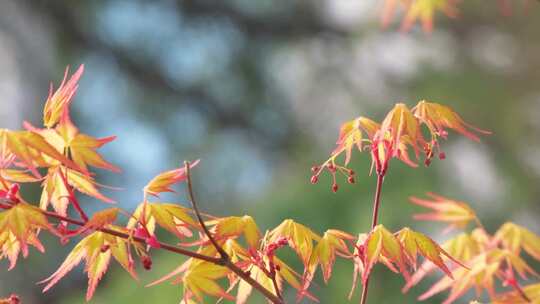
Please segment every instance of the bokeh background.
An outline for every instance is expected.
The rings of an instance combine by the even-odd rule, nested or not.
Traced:
[[[383,190],[381,221],[392,230],[407,225],[426,232],[441,242],[452,235],[441,235],[442,225],[414,222],[410,216],[419,209],[409,204],[406,197],[432,191],[471,203],[490,232],[509,219],[540,233],[540,2],[508,1],[511,10],[501,11],[496,1],[462,1],[460,19],[450,20],[438,13],[434,32],[429,36],[416,27],[408,34],[398,32],[398,20],[388,29],[379,28],[380,0],[251,1],[247,0],[194,1],[172,0],[57,1],[1,0],[0,5],[0,126],[19,129],[24,119],[39,125],[50,81],[59,84],[67,64],[74,68],[83,63],[86,68],[72,111],[76,121],[86,133],[96,136],[118,135],[118,139],[102,151],[108,160],[124,169],[120,175],[99,172],[100,182],[124,189],[120,191],[103,190],[130,211],[141,201],[142,187],[159,171],[179,166],[184,159],[202,159],[195,173],[197,194],[204,210],[215,215],[253,215],[263,230],[273,227],[290,217],[320,233],[331,227],[357,233],[369,230],[374,178],[369,176],[369,156],[356,154],[352,164],[357,173],[357,184],[349,185],[343,180],[338,194],[331,193],[328,176],[315,185],[309,183],[311,165],[323,161],[332,149],[341,122],[362,115],[380,120],[396,101],[411,105],[423,98],[451,105],[469,122],[495,133],[478,144],[454,135],[443,146],[448,158],[414,170],[394,161]],[[84,303],[85,279],[80,267],[45,295],[35,283],[58,268],[70,246],[64,247],[50,239],[45,256],[32,251],[30,257],[8,273],[5,261],[1,261],[0,297],[13,292],[20,294],[25,303]],[[173,269],[183,258],[165,253],[156,255],[152,272],[142,274],[137,284],[115,265],[99,286],[92,303],[178,303],[182,287],[167,284],[145,289],[143,285]],[[429,280],[405,295],[400,294],[403,279],[378,266],[371,280],[370,298],[373,303],[410,303],[436,279]],[[313,291],[323,303],[346,303],[353,270],[347,261],[338,261],[331,282],[325,287],[319,277]],[[84,198],[84,207],[94,211],[104,204]],[[185,202],[183,191],[166,199]],[[257,294],[249,303],[265,303]],[[294,299],[294,290],[286,290],[287,299]],[[440,303],[444,295],[425,303]],[[39,194],[30,192],[26,196],[36,199]],[[359,288],[352,301],[359,299]]]

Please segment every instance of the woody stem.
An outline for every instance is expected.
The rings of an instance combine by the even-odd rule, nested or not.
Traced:
[[[378,216],[380,205],[380,198],[382,187],[382,186],[384,179],[384,174],[377,174],[377,182],[374,200],[373,205],[373,210],[371,230],[377,225],[378,221]],[[361,304],[365,304],[367,301],[368,290],[369,280],[369,274],[364,284],[362,289]]]
[[[229,260],[224,261],[222,257],[217,257],[209,256],[188,250],[172,245],[158,241],[159,245],[156,249],[164,250],[186,256],[229,268],[233,272],[264,295],[268,300],[274,304],[284,304],[283,300],[279,298],[255,280],[248,274]],[[106,228],[97,228],[95,230],[127,240],[132,240],[141,244],[146,244],[146,240],[140,237],[132,236],[132,235],[115,230]],[[86,225],[85,222],[55,213],[50,211],[40,210],[45,216],[82,227]],[[8,210],[14,206],[12,202],[4,199],[0,199],[0,209]]]
[[[271,302],[275,304],[283,304],[284,302],[281,297],[279,290],[276,285],[276,295],[252,278],[249,273],[247,273],[232,262],[229,256],[221,246],[217,242],[204,222],[195,199],[192,183],[190,169],[190,163],[186,160],[184,164],[187,180],[187,185],[188,193],[193,210],[204,233],[220,255],[220,261],[222,265],[228,268],[249,284],[260,292]]]

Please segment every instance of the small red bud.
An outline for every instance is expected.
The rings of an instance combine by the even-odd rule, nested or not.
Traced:
[[[152,267],[152,260],[150,256],[142,256],[141,261],[145,270],[150,270]]]
[[[318,176],[314,175],[310,178],[312,179],[310,180],[312,184],[316,184],[318,181]]]
[[[311,169],[312,172],[315,173],[320,170],[320,167],[318,166],[313,166]]]
[[[440,152],[439,155],[439,159],[443,160],[447,157],[446,156],[444,152]]]
[[[431,159],[430,158],[426,158],[424,162],[425,166],[428,167],[431,163]]]
[[[108,251],[110,247],[111,246],[107,244],[103,244],[105,245],[102,245],[100,249],[101,253],[104,253]]]
[[[20,187],[19,184],[15,183],[11,185],[9,190],[9,194],[13,196],[16,196],[19,191]]]
[[[354,184],[355,182],[355,178],[353,176],[349,176],[351,177],[348,177],[347,181],[349,182],[347,183]]]
[[[281,269],[279,265],[275,265],[275,269],[276,271],[280,271],[280,269]]]
[[[335,182],[332,186],[332,190],[335,194],[337,192],[339,187],[338,186]]]
[[[9,304],[20,304],[21,302],[20,297],[18,295],[14,294],[12,294],[11,296],[10,294],[9,300]]]
[[[350,176],[354,176],[355,175],[355,171],[354,171],[351,169],[349,169],[349,174]]]

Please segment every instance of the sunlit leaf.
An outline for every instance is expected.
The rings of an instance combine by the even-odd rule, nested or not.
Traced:
[[[152,195],[157,196],[161,193],[166,192],[175,192],[170,188],[173,184],[182,182],[186,180],[187,178],[185,167],[180,167],[180,168],[168,171],[161,173],[152,179],[144,188],[144,192]],[[194,162],[190,163],[190,169],[197,165],[199,162],[199,160],[195,160]]]

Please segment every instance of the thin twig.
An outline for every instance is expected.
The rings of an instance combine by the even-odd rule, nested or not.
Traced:
[[[222,258],[222,259],[227,260],[229,259],[229,255],[225,251],[217,242],[213,237],[210,232],[203,220],[194,197],[191,177],[190,168],[190,163],[187,161],[184,162],[185,171],[187,179],[187,186],[190,202],[200,225],[209,240],[218,252]]]
[[[373,210],[371,230],[377,225],[378,221],[378,216],[380,204],[380,198],[384,176],[383,174],[377,174],[377,182],[376,189],[373,206]],[[364,304],[368,301],[367,300],[369,281],[369,276],[368,276],[363,286],[361,300],[360,304]]]
[[[78,201],[71,187],[68,182],[67,177],[67,172],[68,168],[66,168],[66,174],[63,173],[61,167],[59,167],[58,170],[59,173],[66,189],[67,189],[69,195],[68,199],[73,205],[75,209],[79,214],[85,223],[86,222],[88,221],[88,217],[83,210],[78,202]]]

